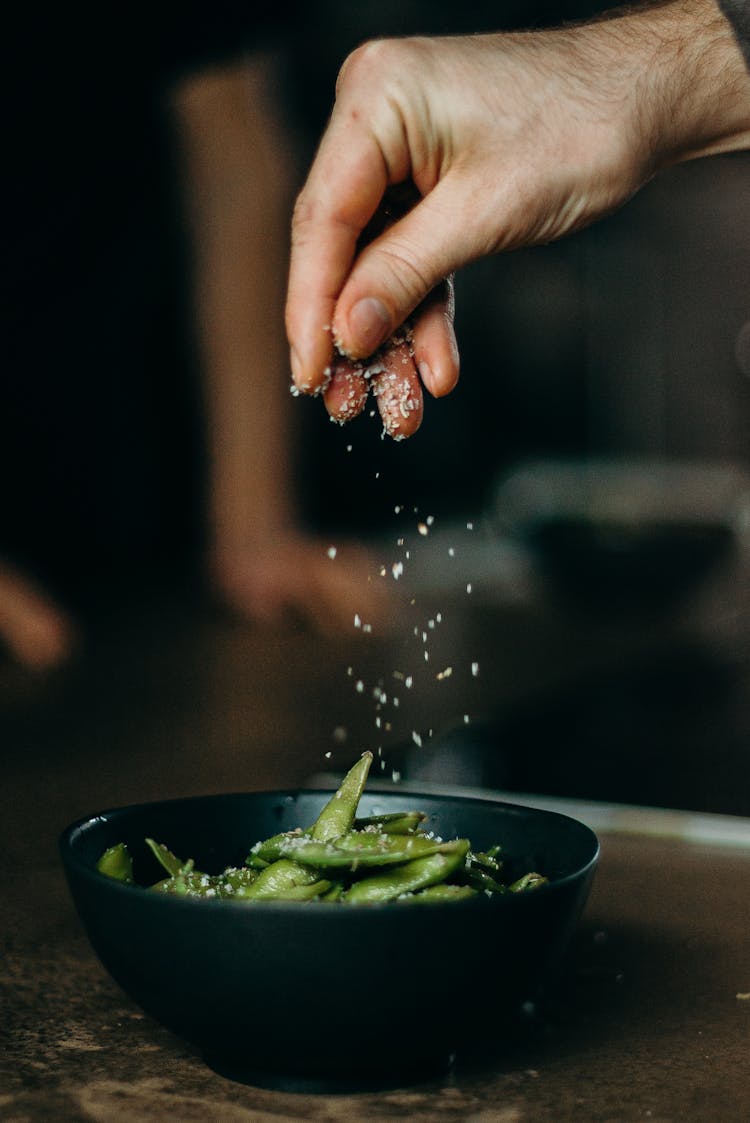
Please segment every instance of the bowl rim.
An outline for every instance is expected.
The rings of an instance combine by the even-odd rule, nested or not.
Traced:
[[[103,874],[76,852],[74,840],[85,831],[114,818],[167,806],[186,805],[245,798],[290,801],[302,796],[331,796],[336,790],[335,786],[321,788],[298,788],[263,790],[243,790],[172,797],[114,806],[82,816],[68,824],[58,835],[58,846],[64,868],[71,868],[96,884],[107,884],[108,891],[141,895],[148,886],[120,882]],[[566,813],[505,800],[472,796],[422,793],[404,790],[403,798],[443,804],[447,801],[469,808],[473,806],[490,807],[537,819],[564,821],[588,837],[591,851],[587,861],[563,876],[552,879],[534,890],[533,894],[501,894],[490,898],[483,894],[458,901],[436,901],[421,904],[421,909],[496,907],[508,908],[512,899],[514,908],[536,896],[559,892],[574,882],[589,876],[597,866],[601,850],[600,840],[594,830],[585,823]],[[260,909],[264,912],[299,908],[308,902],[262,900],[254,901],[252,910],[248,910],[247,904],[229,899],[211,900],[152,893],[149,900],[167,902],[166,907],[184,907],[237,912],[247,915]],[[367,910],[402,909],[411,902],[393,901],[368,903]],[[361,913],[361,908],[313,910],[316,915],[352,915]],[[379,789],[365,794],[390,798],[403,793]]]

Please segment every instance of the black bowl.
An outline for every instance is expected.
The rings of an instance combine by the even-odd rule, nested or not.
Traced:
[[[321,1080],[383,1081],[440,1067],[450,1055],[496,1036],[526,1001],[535,1001],[560,966],[591,885],[599,850],[593,831],[564,815],[486,800],[390,793],[364,794],[359,814],[418,808],[429,815],[425,827],[445,837],[468,837],[476,850],[500,842],[510,874],[539,870],[550,883],[527,893],[438,904],[395,903],[358,906],[317,902],[253,903],[178,898],[123,884],[98,873],[94,864],[108,846],[125,841],[133,855],[136,880],[148,883],[161,876],[142,840],[153,836],[209,873],[241,863],[254,841],[313,821],[331,792],[304,791],[219,795],[146,804],[106,811],[68,826],[60,838],[62,859],[76,907],[95,951],[116,981],[150,1016],[199,1047],[212,1065],[235,1076]]]

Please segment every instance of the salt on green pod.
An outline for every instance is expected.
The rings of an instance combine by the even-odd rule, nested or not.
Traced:
[[[321,811],[310,831],[311,837],[317,841],[324,842],[340,836],[351,830],[373,758],[372,751],[366,751],[361,755],[360,759],[347,773],[338,789]]]
[[[365,830],[388,834],[401,834],[412,833],[427,817],[425,813],[418,811],[409,811],[407,812],[396,812],[359,818],[356,818],[353,825],[355,830]]]
[[[285,839],[279,843],[278,854],[303,865],[322,870],[349,870],[355,873],[357,869],[377,866],[389,866],[406,862],[438,852],[447,844],[441,840],[423,835],[380,835],[369,832],[352,831],[344,835],[326,842],[319,842],[304,836]]]
[[[259,872],[257,877],[243,895],[246,900],[271,899],[277,899],[290,890],[299,886],[311,885],[320,879],[318,873],[285,858],[281,858]]]
[[[219,896],[218,879],[207,874],[184,867],[179,873],[154,884],[150,889],[170,895],[203,898],[214,898]]]
[[[309,832],[303,832],[300,827],[289,831],[280,833],[258,842],[252,847],[249,856],[244,860],[247,866],[260,870],[268,866],[271,862],[275,862],[282,854],[284,845],[287,840],[298,839],[302,837],[310,837]]]
[[[440,844],[439,851],[397,867],[355,882],[342,898],[347,904],[372,903],[381,903],[395,900],[404,894],[411,893],[446,880],[464,863],[470,842],[464,838]]]
[[[245,867],[237,868],[229,867],[215,879],[217,894],[220,898],[242,900],[247,897],[249,888],[254,884],[258,876],[258,870]]]
[[[484,852],[480,852],[470,851],[467,860],[468,867],[479,867],[494,873],[499,873],[502,869],[502,863],[499,859],[498,855],[499,851],[499,847],[494,847],[489,850]]]
[[[96,863],[96,869],[101,873],[113,879],[129,884],[134,883],[133,875],[132,860],[127,847],[124,843],[117,843],[106,850]]]

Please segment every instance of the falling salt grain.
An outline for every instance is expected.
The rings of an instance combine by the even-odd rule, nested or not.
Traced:
[[[425,536],[429,533],[429,529],[426,523],[420,522],[417,527],[418,531],[420,535]]]
[[[337,548],[334,546],[330,546],[327,551],[327,556],[332,560],[336,558],[337,552]]]
[[[361,619],[358,613],[355,613],[354,618],[354,627],[356,628],[360,628],[361,626]]]
[[[343,744],[347,740],[348,734],[346,727],[342,726],[337,726],[333,732],[333,740],[338,744]]]
[[[474,529],[474,525],[473,522],[467,522],[466,526],[467,530],[471,530],[470,531]]]
[[[330,759],[332,755],[332,752],[330,751],[326,751],[324,755],[326,759]]]
[[[464,724],[469,724],[470,722],[470,718],[468,714],[464,714],[463,716],[463,720]]]
[[[472,590],[472,585],[471,583],[467,583],[466,588],[466,592],[467,594],[471,594]]]
[[[442,680],[451,676],[452,674],[452,667],[448,666],[442,671],[437,673],[436,677],[438,680]]]
[[[473,677],[477,677],[479,673],[479,662],[472,662],[471,667],[471,673]]]
[[[414,731],[412,733],[412,739],[416,746],[421,748],[422,744],[422,739],[418,732]]]
[[[393,770],[392,775],[392,779],[394,783],[398,783],[401,778],[401,774],[398,770]]]
[[[448,548],[448,554],[451,558],[455,556],[455,551],[453,547]]]
[[[405,680],[404,679],[404,684],[407,689],[411,689],[413,683],[413,679],[412,676],[407,676]]]
[[[359,693],[363,693],[364,689],[364,684],[362,680],[358,680],[355,685],[355,690]]]
[[[398,580],[403,573],[404,567],[402,562],[395,562],[391,567],[394,580]]]

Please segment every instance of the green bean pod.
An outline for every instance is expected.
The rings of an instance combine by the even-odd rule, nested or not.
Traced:
[[[462,885],[454,883],[440,883],[403,896],[404,902],[425,903],[444,903],[467,899],[478,896],[477,890],[468,885]]]
[[[338,789],[321,811],[311,829],[310,834],[317,841],[324,842],[340,836],[351,830],[373,758],[372,752],[366,751],[346,775]]]
[[[179,858],[167,847],[151,838],[146,838],[145,842],[159,863],[170,876],[174,877],[184,871],[192,871],[194,864],[193,860],[184,861]]]
[[[535,889],[548,882],[547,878],[535,872],[529,872],[518,879],[507,887],[509,892],[522,892],[528,890]]]
[[[319,842],[304,835],[279,841],[277,851],[278,857],[291,859],[300,864],[322,870],[335,869],[355,871],[360,868],[397,865],[438,852],[447,844],[441,840],[423,835],[395,836],[353,831],[327,842]]]
[[[320,879],[315,871],[311,870],[285,858],[281,858],[260,872],[252,884],[248,886],[243,895],[244,899],[250,900],[267,899],[279,899],[291,889],[301,886],[311,885]]]
[[[356,818],[353,825],[355,830],[366,830],[389,834],[401,834],[412,833],[427,817],[425,813],[418,811],[409,811],[407,812],[396,812],[359,818]]]
[[[96,867],[99,872],[113,879],[129,884],[133,884],[133,875],[132,860],[126,845],[122,843],[117,843],[106,850],[97,861]]]
[[[378,903],[392,901],[402,896],[447,880],[464,862],[469,846],[468,840],[458,839],[440,845],[439,851],[406,863],[395,868],[355,882],[344,895],[343,900],[347,904]]]

